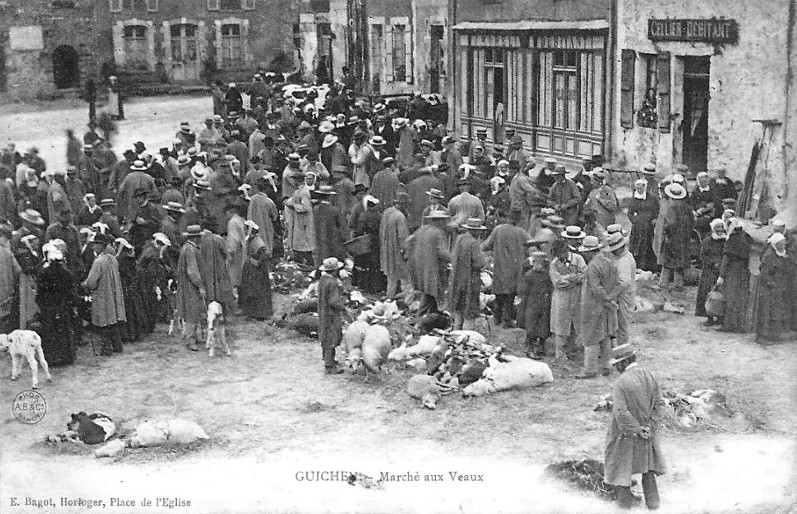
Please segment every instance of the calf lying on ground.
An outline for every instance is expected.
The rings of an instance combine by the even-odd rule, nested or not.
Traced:
[[[26,359],[31,369],[32,377],[32,389],[38,388],[38,365],[40,364],[45,373],[47,380],[52,381],[48,365],[45,359],[41,344],[41,338],[37,333],[31,330],[15,330],[9,334],[0,334],[0,351],[7,349],[11,355],[12,363],[12,373],[11,380],[17,380],[20,370],[21,360]]]
[[[96,413],[89,415],[82,411],[80,412],[71,414],[71,419],[67,424],[67,430],[61,434],[47,437],[47,442],[80,442],[91,445],[101,443],[106,441],[116,433],[116,425],[107,415]]]

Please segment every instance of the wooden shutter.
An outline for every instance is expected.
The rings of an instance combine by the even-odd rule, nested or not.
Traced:
[[[407,24],[405,27],[404,41],[405,45],[405,81],[408,85],[413,83],[413,42],[412,37],[413,33],[411,24]]]
[[[207,0],[208,10],[214,11],[218,11],[219,10],[219,6],[220,0]]]
[[[658,128],[661,133],[670,133],[670,90],[671,86],[670,67],[670,52],[662,52],[657,55],[657,91],[658,97],[657,106]]]
[[[393,28],[391,23],[385,23],[383,34],[384,47],[385,49],[384,54],[385,82],[393,82]]]
[[[628,129],[633,128],[634,100],[634,91],[635,65],[636,55],[635,51],[628,49],[621,50],[621,70],[620,87],[621,91],[620,106],[620,121],[621,127]]]

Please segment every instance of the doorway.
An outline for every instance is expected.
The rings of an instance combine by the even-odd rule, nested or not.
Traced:
[[[53,53],[53,66],[54,82],[57,89],[67,89],[80,87],[79,58],[77,52],[72,46],[67,45],[63,45],[56,48]]]
[[[331,23],[317,23],[318,57],[318,67],[316,74],[321,82],[333,83],[332,78],[334,73],[333,52],[333,47],[334,33],[332,32]],[[323,66],[323,73],[320,72]],[[325,75],[322,80],[321,75]]]
[[[442,25],[432,25],[430,29],[430,68],[429,66],[430,93],[440,93],[441,87],[440,83],[442,74],[444,59],[444,53],[445,45],[443,40],[444,32]]]
[[[710,57],[705,56],[701,57],[684,57],[684,116],[682,128],[683,140],[683,163],[689,167],[690,176],[694,177],[698,172],[707,171],[708,124]]]
[[[199,80],[199,54],[197,46],[197,25],[189,24],[177,24],[171,26],[171,43],[172,59],[171,80],[177,82],[191,82]]]

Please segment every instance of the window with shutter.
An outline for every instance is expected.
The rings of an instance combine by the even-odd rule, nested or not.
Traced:
[[[147,0],[147,11],[150,12],[157,12],[159,9],[159,0]]]
[[[133,7],[133,0],[122,0],[122,8],[128,10],[132,9]]]
[[[220,8],[220,0],[208,0],[208,10],[214,11],[218,11]]]
[[[633,127],[634,99],[634,82],[636,54],[634,50],[626,49],[621,50],[621,70],[620,87],[621,91],[620,108],[620,123],[622,127],[628,129]]]
[[[254,10],[255,8],[255,0],[243,0],[242,4],[244,4],[242,6],[244,10]]]
[[[390,24],[386,24],[385,27],[384,48],[383,53],[385,61],[384,60],[385,80],[387,82],[393,82],[394,79],[393,74],[393,28]]]
[[[406,26],[402,25],[394,25],[393,28],[392,52],[393,70],[393,80],[396,82],[402,82],[406,80],[407,72],[406,43]]]
[[[219,0],[220,10],[232,10],[241,9],[243,2],[243,0]]]
[[[120,0],[109,0],[109,8],[110,12],[121,12],[122,8],[122,1]]]
[[[657,107],[658,113],[658,128],[661,133],[670,133],[670,89],[671,85],[670,68],[670,52],[660,52],[657,57],[657,83],[658,103]]]
[[[407,27],[405,31],[404,37],[405,57],[405,79],[406,83],[411,84],[413,83],[413,71],[412,32],[411,27]]]

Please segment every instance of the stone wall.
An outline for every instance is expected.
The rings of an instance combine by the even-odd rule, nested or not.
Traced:
[[[53,8],[51,1],[37,0],[14,0],[0,5],[0,42],[5,60],[4,84],[0,84],[0,89],[5,88],[10,98],[16,100],[39,98],[45,99],[68,94],[74,94],[74,90],[57,90],[54,82],[53,57],[55,49],[64,45],[74,48],[78,56],[79,84],[83,85],[88,78],[98,78],[103,60],[102,46],[109,47],[109,42],[103,40],[103,33],[96,28],[94,2],[90,0],[76,0],[73,8]],[[9,32],[19,27],[30,27],[41,32],[41,47],[37,45],[13,49]]]

